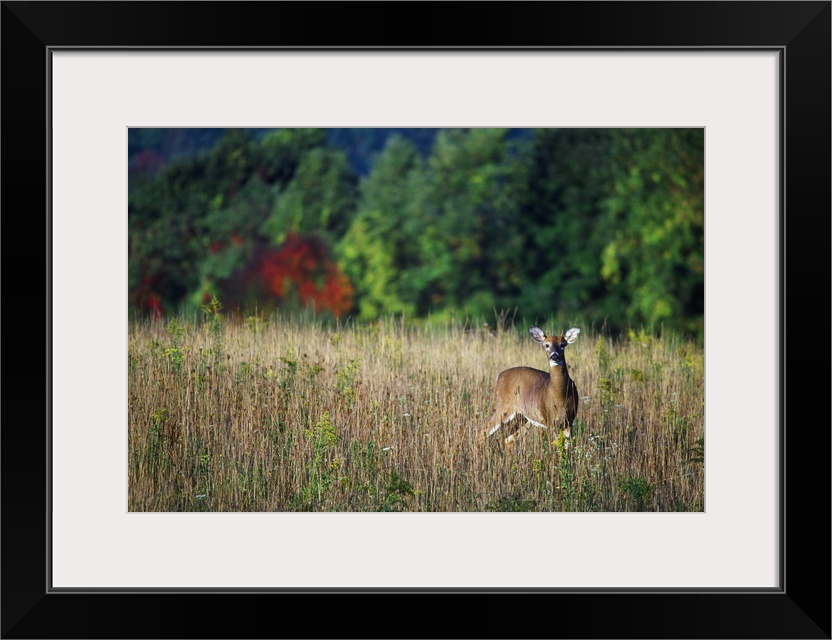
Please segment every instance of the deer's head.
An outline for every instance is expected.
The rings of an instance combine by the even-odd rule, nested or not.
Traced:
[[[561,335],[553,336],[546,333],[537,327],[533,326],[530,329],[531,336],[536,342],[542,345],[549,358],[550,367],[555,366],[565,366],[565,348],[570,344],[576,341],[580,333],[580,329],[576,327],[570,329]]]

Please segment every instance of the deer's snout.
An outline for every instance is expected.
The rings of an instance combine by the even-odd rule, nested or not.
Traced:
[[[552,366],[563,366],[565,361],[564,357],[564,353],[562,349],[555,349],[550,355],[549,359]]]

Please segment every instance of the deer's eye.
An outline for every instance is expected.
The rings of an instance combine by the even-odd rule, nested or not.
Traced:
[[[544,347],[547,349],[551,347],[550,343],[545,343]]]

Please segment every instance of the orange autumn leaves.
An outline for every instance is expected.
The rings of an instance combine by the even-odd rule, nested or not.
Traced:
[[[281,300],[294,295],[303,308],[311,307],[316,311],[329,311],[337,318],[352,309],[354,290],[348,279],[329,257],[327,247],[323,242],[314,238],[289,233],[281,247],[268,251],[260,261],[258,271],[264,285],[272,295]]]
[[[228,241],[217,241],[210,244],[209,251],[212,255],[220,255],[234,248],[247,256],[235,274],[224,280],[207,280],[198,297],[204,305],[216,295],[228,309],[243,308],[255,300],[260,309],[298,309],[311,310],[317,313],[329,313],[338,318],[350,312],[354,306],[354,288],[349,279],[332,259],[328,244],[321,238],[290,233],[279,247],[252,246],[234,232]],[[162,317],[167,310],[155,290],[158,279],[147,275],[131,293],[131,299],[139,308],[155,317]]]

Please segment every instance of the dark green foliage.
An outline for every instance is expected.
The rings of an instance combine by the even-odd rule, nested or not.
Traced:
[[[413,497],[415,493],[411,485],[394,470],[391,470],[390,479],[385,491],[385,496],[380,506],[380,510],[386,512],[393,512],[406,511],[408,498]]]
[[[422,157],[428,157],[439,129],[431,128],[374,128],[335,128],[326,130],[326,139],[331,145],[342,148],[347,152],[353,171],[363,177],[375,170],[374,163],[375,156],[383,150],[392,136],[407,139],[418,151]]]
[[[523,273],[516,302],[530,321],[543,321],[553,314],[568,322],[592,320],[598,322],[612,312],[600,271],[600,256],[611,230],[600,222],[612,168],[610,160],[612,133],[607,129],[542,129],[536,131],[529,147],[520,159],[520,181],[516,187],[519,206],[519,230],[523,238]]]
[[[652,496],[655,487],[643,478],[638,476],[630,476],[627,477],[620,482],[620,488],[627,498],[629,510],[638,511],[650,510],[647,505]]]
[[[494,129],[440,130],[430,156],[424,162],[411,143],[394,136],[376,161],[373,172],[361,184],[361,196],[355,220],[338,248],[345,269],[356,287],[359,317],[370,319],[393,312],[438,317],[455,313],[477,317],[490,316],[495,308],[511,303],[510,295],[520,281],[520,242],[509,189],[514,173],[506,130]]]
[[[164,353],[165,357],[169,358],[172,364],[174,371],[180,371],[184,357],[184,351],[182,345],[182,338],[184,333],[184,329],[176,319],[172,318],[167,325],[167,331],[171,338],[171,345]]]
[[[407,285],[411,273],[419,264],[419,255],[416,244],[408,234],[406,224],[415,196],[415,192],[423,166],[413,145],[395,135],[389,141],[382,154],[376,158],[373,172],[361,183],[358,209],[350,228],[337,246],[337,253],[345,272],[355,287],[358,317],[370,319],[386,314],[415,313],[415,305]]]
[[[416,194],[416,206],[409,220],[412,226],[409,234],[416,242],[421,254],[421,263],[414,271],[413,283],[417,300],[417,313],[449,311],[477,317],[490,316],[495,306],[502,307],[509,302],[503,299],[517,283],[520,276],[520,235],[515,227],[516,218],[508,187],[512,179],[511,147],[507,140],[508,130],[494,129],[445,130],[439,134],[428,162],[422,186]]]
[[[535,510],[535,502],[532,500],[523,499],[516,496],[503,496],[498,499],[496,503],[488,508],[489,511],[504,512],[530,512]]]
[[[704,289],[704,129],[638,129],[613,131],[612,155],[615,160],[611,189],[604,202],[604,225],[613,232],[603,250],[601,272],[605,282],[623,308],[624,318],[630,325],[661,326],[697,334],[703,332]]]
[[[321,129],[294,129],[288,128],[276,130],[267,134],[262,140],[259,147],[259,156],[262,169],[260,169],[263,178],[269,183],[276,184],[280,189],[285,188],[293,178],[298,167],[306,154],[325,145],[325,131]]]
[[[277,245],[283,242],[289,233],[303,235],[320,234],[333,241],[342,236],[347,230],[355,204],[356,178],[350,173],[348,159],[342,151],[319,148],[312,149],[304,154],[292,178],[276,196],[271,212],[262,226],[263,234]]]

